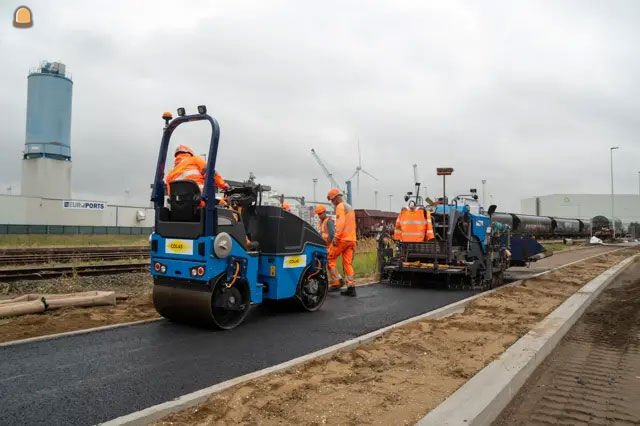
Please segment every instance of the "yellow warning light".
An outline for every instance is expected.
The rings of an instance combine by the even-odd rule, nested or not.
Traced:
[[[164,119],[168,119],[166,118],[171,119],[172,117],[172,116],[171,112],[165,112],[162,114],[162,118]]]
[[[13,23],[14,27],[21,28],[30,28],[33,24],[33,16],[31,10],[26,6],[19,6],[14,13],[14,19]]]

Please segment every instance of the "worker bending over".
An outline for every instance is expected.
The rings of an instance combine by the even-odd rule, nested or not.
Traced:
[[[347,288],[341,292],[342,295],[356,297],[354,270],[352,265],[354,253],[356,245],[356,226],[355,213],[353,209],[350,205],[343,201],[343,195],[338,189],[334,188],[328,192],[327,197],[336,208],[335,233],[329,246],[328,259],[330,286],[329,291],[337,291],[341,286],[340,276],[337,270],[336,260],[342,254],[342,259],[344,278]]]
[[[335,235],[335,224],[333,220],[328,216],[326,212],[326,208],[322,205],[318,205],[315,210],[315,212],[318,216],[320,220],[320,225],[321,235],[324,240],[329,247]]]
[[[196,182],[202,193],[205,181],[206,161],[202,158],[194,154],[193,150],[189,147],[185,145],[179,145],[174,152],[174,167],[166,176],[166,183],[170,192],[170,183],[179,180],[190,180]],[[226,191],[231,188],[220,175],[215,173],[214,178],[215,182],[215,186]]]

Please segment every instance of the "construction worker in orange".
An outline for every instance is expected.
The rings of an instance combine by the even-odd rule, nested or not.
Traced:
[[[166,176],[166,183],[169,188],[171,182],[179,180],[191,180],[197,183],[202,192],[205,181],[206,163],[204,159],[194,154],[193,150],[189,147],[185,145],[179,145],[174,152],[174,167]],[[215,186],[226,191],[231,188],[219,174],[215,173],[214,178],[215,182]]]
[[[336,207],[335,234],[329,246],[328,258],[328,262],[330,286],[329,291],[337,291],[341,286],[341,277],[337,270],[337,266],[336,262],[338,257],[342,256],[344,279],[347,288],[341,292],[342,295],[356,297],[355,282],[355,274],[352,263],[356,244],[356,226],[355,213],[352,207],[343,200],[343,195],[338,188],[333,188],[328,193],[327,199]]]
[[[434,234],[432,221],[431,216],[431,212],[428,210],[426,210],[426,218],[427,224],[425,241],[429,241],[435,238],[435,234]]]
[[[395,224],[393,239],[397,241],[402,241],[402,228],[401,226],[402,218],[406,210],[404,206],[401,210],[401,211],[397,217]]]
[[[321,235],[324,240],[329,247],[335,235],[335,224],[333,220],[328,216],[326,212],[326,208],[322,205],[318,205],[315,210],[315,212],[318,216],[320,220],[320,225]]]
[[[291,207],[289,203],[285,202],[283,202],[281,207],[286,211],[289,212],[291,212]]]
[[[421,242],[425,241],[427,230],[427,220],[424,208],[416,208],[416,204],[412,202],[407,210],[403,211],[400,216],[401,234],[401,242]]]

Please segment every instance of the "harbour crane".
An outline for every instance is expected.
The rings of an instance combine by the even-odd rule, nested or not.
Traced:
[[[343,188],[337,182],[333,176],[333,175],[328,169],[324,163],[320,158],[314,149],[312,147],[311,152],[314,158],[317,162],[328,179],[333,187],[338,188],[342,190]]]
[[[332,186],[339,189],[346,194],[347,199],[347,203],[351,204],[352,200],[351,191],[351,180],[345,182],[346,186],[346,191],[345,186],[339,185],[335,178],[333,177],[333,173],[329,171],[329,170],[314,149],[312,147],[311,151],[312,155],[322,170]]]

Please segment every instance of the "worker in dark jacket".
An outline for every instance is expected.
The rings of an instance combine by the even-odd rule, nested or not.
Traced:
[[[326,212],[326,208],[322,205],[318,205],[315,210],[315,212],[318,216],[320,220],[320,228],[322,237],[328,245],[329,246],[335,235],[335,224],[333,220],[328,216]]]

